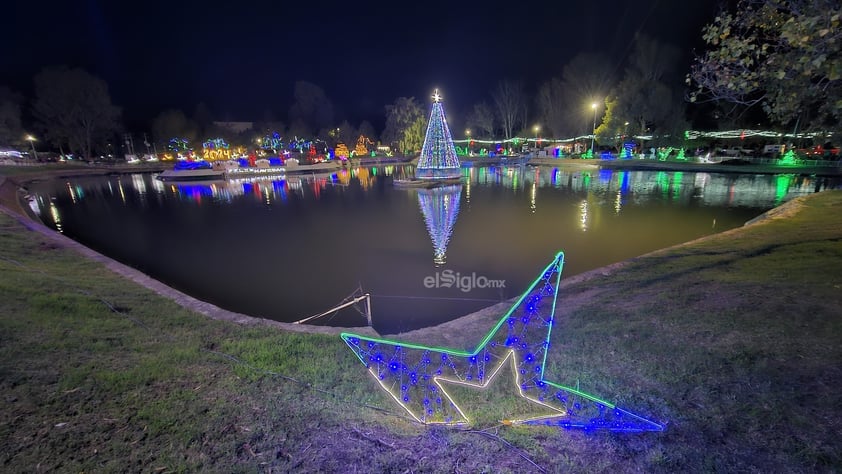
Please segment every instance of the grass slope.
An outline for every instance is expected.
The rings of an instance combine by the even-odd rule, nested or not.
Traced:
[[[734,471],[832,471],[842,469],[842,367],[842,192],[825,192],[798,201],[798,212],[634,260],[611,274],[572,285],[560,296],[561,313],[553,337],[546,378],[589,392],[668,425],[666,433],[623,435],[503,426],[488,415],[470,430],[423,427],[411,422],[378,388],[339,337],[288,333],[271,327],[243,327],[198,316],[27,229],[0,213],[0,447],[0,468],[7,472],[256,472],[379,472]],[[502,416],[519,407],[507,384],[497,384],[501,393],[483,396],[500,404]]]

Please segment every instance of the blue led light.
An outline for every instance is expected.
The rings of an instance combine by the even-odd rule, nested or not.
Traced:
[[[416,169],[416,177],[422,179],[432,179],[453,178],[461,176],[461,165],[456,153],[452,138],[445,116],[438,92],[436,91],[430,117],[421,152]]]
[[[543,379],[550,332],[552,328],[563,258],[561,252],[548,267],[472,352],[442,349],[346,334],[341,336],[362,361],[371,360],[377,363],[370,365],[370,372],[381,382],[381,386],[392,394],[415,419],[423,423],[466,424],[468,420],[456,401],[447,392],[445,385],[456,384],[479,388],[486,387],[502,368],[511,365],[517,378],[516,385],[524,398],[544,407],[548,415],[513,421],[513,423],[536,424],[588,430],[599,429],[628,432],[662,431],[664,426],[617,408],[613,405],[573,388],[565,387]],[[431,373],[432,383],[406,385],[403,381],[415,378],[418,371],[426,381]],[[393,354],[389,361],[381,360],[384,352]],[[431,406],[429,399],[437,402]]]

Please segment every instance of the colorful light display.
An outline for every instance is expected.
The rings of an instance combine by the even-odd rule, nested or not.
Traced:
[[[434,264],[443,265],[446,260],[446,250],[459,210],[462,187],[462,184],[445,186],[428,189],[418,189],[418,201],[429,233],[433,244],[434,252]]]
[[[673,149],[672,147],[662,147],[657,150],[657,154],[659,161],[666,161],[669,155],[672,153]]]
[[[779,162],[780,165],[789,166],[798,165],[798,160],[793,150],[789,149],[782,157]]]
[[[281,136],[278,132],[274,132],[266,135],[259,140],[259,145],[262,149],[267,150],[271,150],[275,152],[284,148],[284,144]]]
[[[226,160],[230,160],[232,156],[231,153],[230,146],[223,138],[217,138],[215,139],[210,139],[202,143],[203,151],[203,155],[204,159],[209,161]]]
[[[337,158],[343,158],[347,159],[350,155],[350,153],[348,147],[343,143],[338,143],[335,148],[334,155]]]
[[[369,145],[374,145],[373,142],[363,135],[360,135],[356,143],[355,148],[353,151],[353,156],[360,157],[368,155],[369,151]]]
[[[467,425],[471,423],[463,409],[447,390],[453,384],[479,389],[486,388],[506,365],[512,368],[518,393],[543,414],[502,421],[507,424],[535,424],[588,430],[599,429],[627,432],[664,431],[664,426],[629,412],[581,391],[545,380],[544,375],[564,255],[560,252],[527,290],[472,352],[397,342],[345,333],[341,336],[382,388],[418,422],[428,424]]]
[[[168,150],[176,153],[181,152],[187,151],[189,148],[187,140],[182,138],[175,137],[170,139],[167,145]]]
[[[457,156],[452,137],[446,120],[441,102],[441,98],[437,89],[433,97],[433,105],[420,157],[416,169],[416,178],[423,179],[436,179],[457,178],[461,175],[460,168],[461,164]]]

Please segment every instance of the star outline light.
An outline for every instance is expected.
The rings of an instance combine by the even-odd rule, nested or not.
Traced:
[[[599,429],[630,432],[663,431],[664,426],[619,408],[608,402],[575,389],[544,380],[544,372],[554,318],[564,254],[560,251],[553,260],[476,347],[473,351],[434,347],[343,333],[342,337],[382,388],[417,421],[424,424],[466,425],[471,423],[464,411],[447,391],[443,384],[456,384],[478,388],[487,388],[508,360],[512,367],[520,396],[553,411],[550,415],[505,421],[512,424],[542,424],[566,428]],[[543,300],[550,296],[551,304]]]

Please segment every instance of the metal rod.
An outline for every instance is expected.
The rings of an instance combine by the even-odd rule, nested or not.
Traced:
[[[364,299],[369,299],[369,305],[368,303],[369,312],[367,316],[370,325],[371,322],[370,307],[370,294],[366,294],[355,298],[345,303],[341,304],[326,311],[322,313],[309,317],[303,319],[295,322],[292,324],[301,324],[339,310],[352,305]]]

